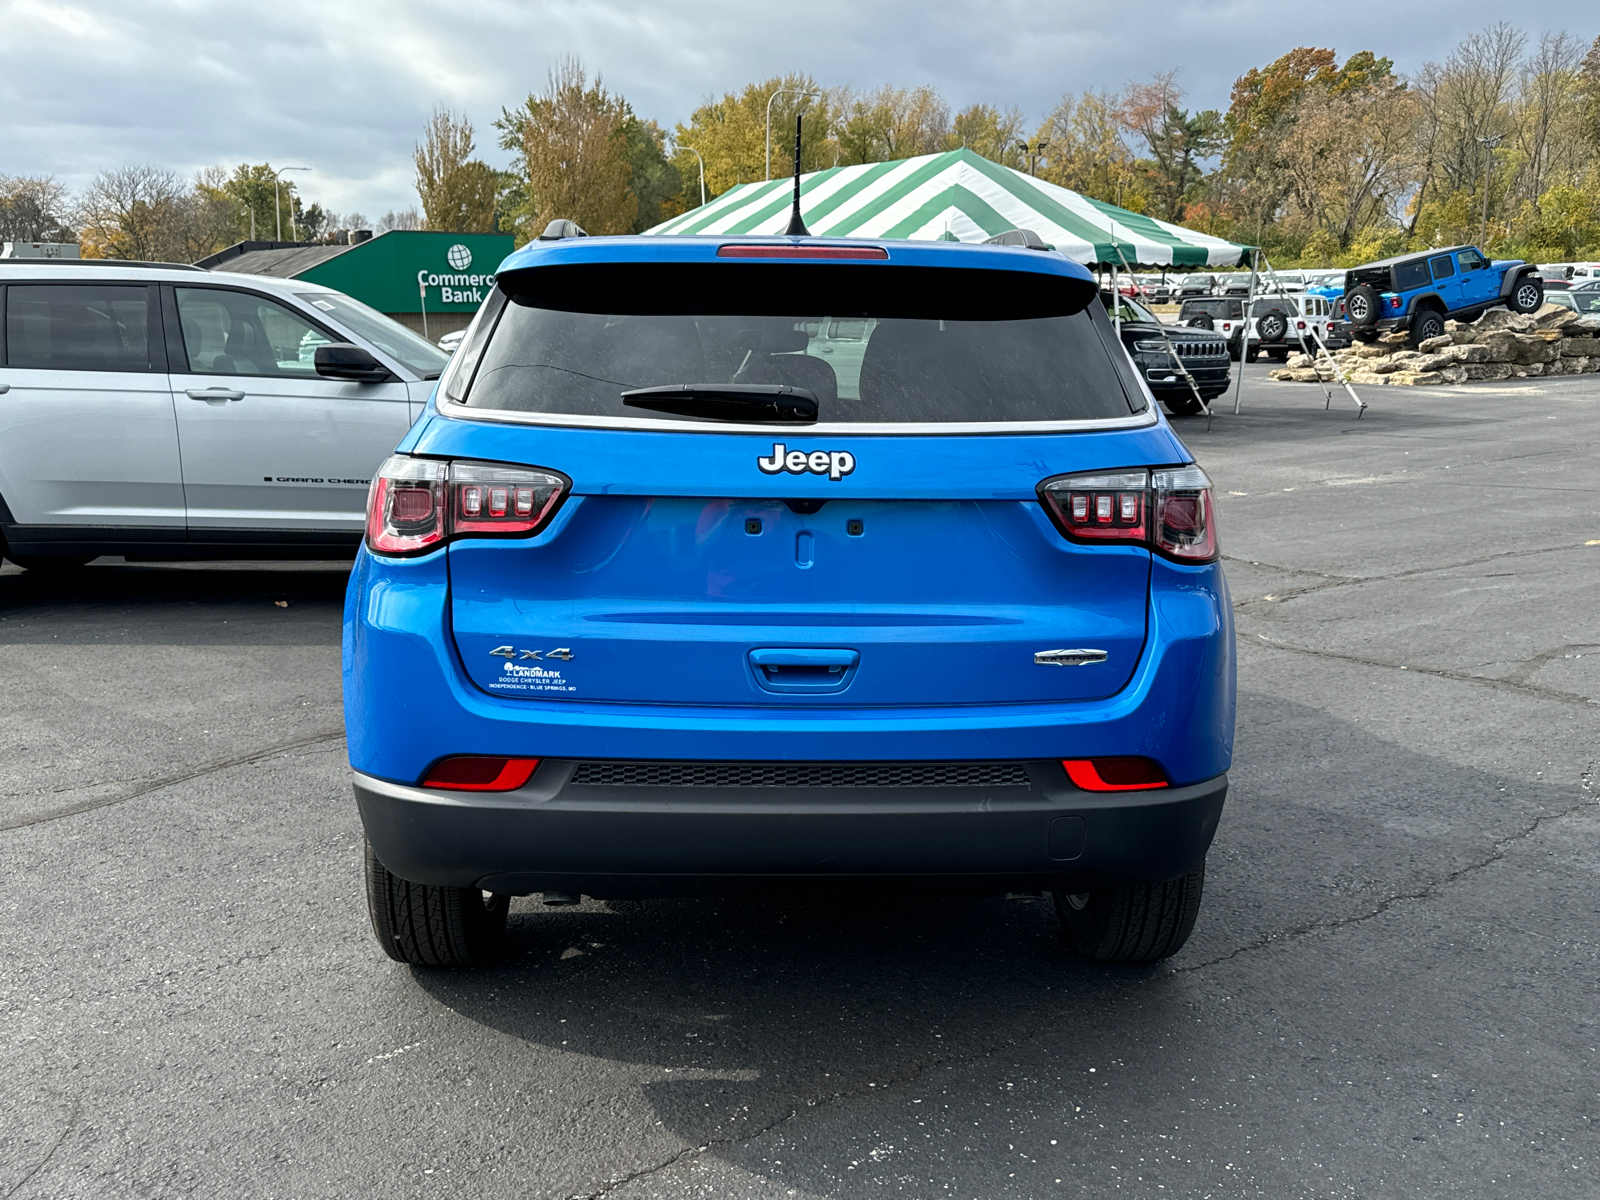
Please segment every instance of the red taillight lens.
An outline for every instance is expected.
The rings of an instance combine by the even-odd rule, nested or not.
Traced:
[[[1307,328],[1306,322],[1302,320],[1297,320],[1296,325],[1297,329],[1303,330]]]
[[[1210,481],[1197,466],[1151,471],[1142,470],[1063,476],[1043,482],[1039,495],[1054,523],[1070,540],[1085,542],[1118,542],[1144,545],[1179,561],[1208,561],[1216,556],[1217,547]]]
[[[526,785],[541,759],[486,756],[455,756],[440,760],[431,766],[422,780],[422,787],[474,791],[511,791]]]
[[[1058,524],[1070,538],[1091,541],[1145,542],[1147,534],[1146,520],[1148,472],[1136,471],[1062,477],[1043,484],[1042,494]]]
[[[419,459],[397,454],[382,465],[369,493],[367,543],[372,551],[395,556],[430,551],[453,537],[463,535],[530,535],[546,525],[568,489],[568,480],[552,472],[489,463]]]
[[[766,259],[829,259],[852,260],[885,260],[890,257],[886,248],[877,246],[801,245],[781,243],[777,244],[729,244],[718,247],[717,256],[725,258]]]
[[[1109,792],[1165,788],[1169,785],[1163,769],[1151,759],[1132,756],[1118,756],[1076,760],[1062,760],[1062,765],[1072,783],[1084,791]]]

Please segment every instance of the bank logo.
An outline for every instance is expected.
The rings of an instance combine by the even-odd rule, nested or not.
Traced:
[[[466,270],[472,264],[472,255],[470,249],[463,244],[453,244],[447,251],[446,258],[450,267],[458,271]]]

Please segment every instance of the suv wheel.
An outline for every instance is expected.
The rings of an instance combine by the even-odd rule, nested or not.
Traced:
[[[1116,884],[1106,890],[1077,894],[1057,893],[1052,894],[1064,937],[1070,948],[1081,956],[1106,962],[1149,963],[1170,956],[1183,947],[1194,927],[1203,893],[1204,861],[1179,879],[1157,884]]]
[[[1445,331],[1445,319],[1442,313],[1434,309],[1425,309],[1416,313],[1411,323],[1410,340],[1414,348],[1426,340],[1443,335]]]
[[[1190,327],[1210,330],[1214,330],[1214,321],[1210,314],[1201,312],[1189,318],[1187,323]]]
[[[394,961],[429,967],[477,965],[498,958],[504,951],[509,897],[494,895],[476,889],[415,884],[391,873],[377,858],[369,842],[364,843],[366,893],[373,932],[383,949]]]
[[[1192,394],[1180,396],[1164,397],[1161,402],[1172,416],[1189,416],[1198,414],[1203,411],[1202,402]]]
[[[1515,283],[1508,307],[1517,313],[1532,314],[1543,306],[1543,290],[1542,283],[1538,277],[1530,274],[1524,276]]]
[[[1288,321],[1283,309],[1273,308],[1266,311],[1259,319],[1257,329],[1259,335],[1264,342],[1279,342],[1286,336],[1288,329]]]

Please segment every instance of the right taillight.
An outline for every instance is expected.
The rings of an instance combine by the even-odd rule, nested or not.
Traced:
[[[373,552],[389,555],[427,553],[456,536],[527,536],[540,531],[554,514],[570,484],[566,478],[550,471],[490,463],[416,458],[398,454],[385,461],[373,481],[368,500],[366,543]]]
[[[1112,542],[1143,545],[1167,557],[1186,562],[1206,562],[1218,556],[1211,482],[1199,466],[1191,465],[1176,468],[1077,474],[1048,479],[1039,486],[1039,495],[1054,523],[1069,540],[1088,543]]]

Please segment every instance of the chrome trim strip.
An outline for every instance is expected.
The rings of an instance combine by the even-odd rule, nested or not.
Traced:
[[[769,437],[775,434],[807,438],[815,436],[972,435],[1089,432],[1144,428],[1160,423],[1151,396],[1144,411],[1122,417],[1046,422],[886,423],[821,423],[805,426],[766,424],[696,423],[660,419],[550,413],[531,413],[491,409],[477,409],[446,400],[441,390],[435,392],[434,403],[438,414],[449,419],[478,420],[536,426],[708,434],[761,434]]]

